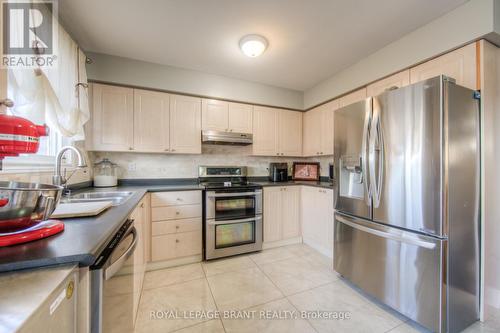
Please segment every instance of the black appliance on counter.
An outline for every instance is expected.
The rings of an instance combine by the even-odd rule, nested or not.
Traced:
[[[269,168],[269,180],[273,182],[284,182],[288,181],[288,164],[286,163],[270,163]]]
[[[205,187],[203,204],[204,236],[204,259],[208,260],[261,250],[263,238],[262,195],[262,185],[248,182],[247,177],[247,168],[235,166],[199,166],[199,183]]]

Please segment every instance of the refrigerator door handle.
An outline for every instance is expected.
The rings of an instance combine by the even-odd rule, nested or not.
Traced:
[[[361,166],[362,170],[360,182],[364,184],[365,191],[367,194],[365,201],[368,206],[371,206],[371,198],[372,194],[369,182],[368,171],[369,166],[368,157],[371,128],[372,117],[371,110],[367,110],[365,117],[365,120],[363,128],[362,148],[361,155]]]
[[[376,97],[373,100],[373,109],[372,132],[374,132],[369,141],[369,166],[372,194],[375,208],[379,207],[382,188],[382,180],[384,164],[384,155],[383,140],[381,126],[379,106]]]
[[[353,221],[349,221],[350,219],[338,213],[337,212],[336,217],[337,221],[364,232],[372,234],[380,237],[410,244],[420,247],[432,250],[437,246],[434,242],[429,242],[418,238],[418,236],[414,236],[407,232],[394,233],[380,230],[373,228],[368,227],[357,223]]]

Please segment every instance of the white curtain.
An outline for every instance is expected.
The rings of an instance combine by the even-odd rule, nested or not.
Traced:
[[[84,140],[84,125],[90,117],[88,102],[87,77],[85,67],[86,57],[66,31],[59,24],[58,29],[58,42],[54,52],[57,58],[55,67],[45,67],[37,69],[30,69],[18,67],[9,69],[9,90],[16,103],[13,113],[27,118],[39,124],[46,123],[50,128],[75,141]]]

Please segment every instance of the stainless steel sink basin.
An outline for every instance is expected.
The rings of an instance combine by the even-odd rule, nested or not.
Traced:
[[[131,197],[134,192],[128,191],[114,191],[100,192],[96,192],[85,192],[76,194],[66,197],[61,198],[61,203],[77,203],[88,202],[107,201],[111,201],[115,207],[122,204],[127,201]]]

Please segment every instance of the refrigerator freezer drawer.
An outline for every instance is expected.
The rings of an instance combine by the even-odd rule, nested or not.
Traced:
[[[335,236],[334,267],[337,272],[369,294],[434,332],[441,332],[445,326],[445,312],[443,308],[443,258],[442,253],[447,241],[441,239],[419,235],[394,228],[387,227],[368,221],[336,213],[335,218]]]

